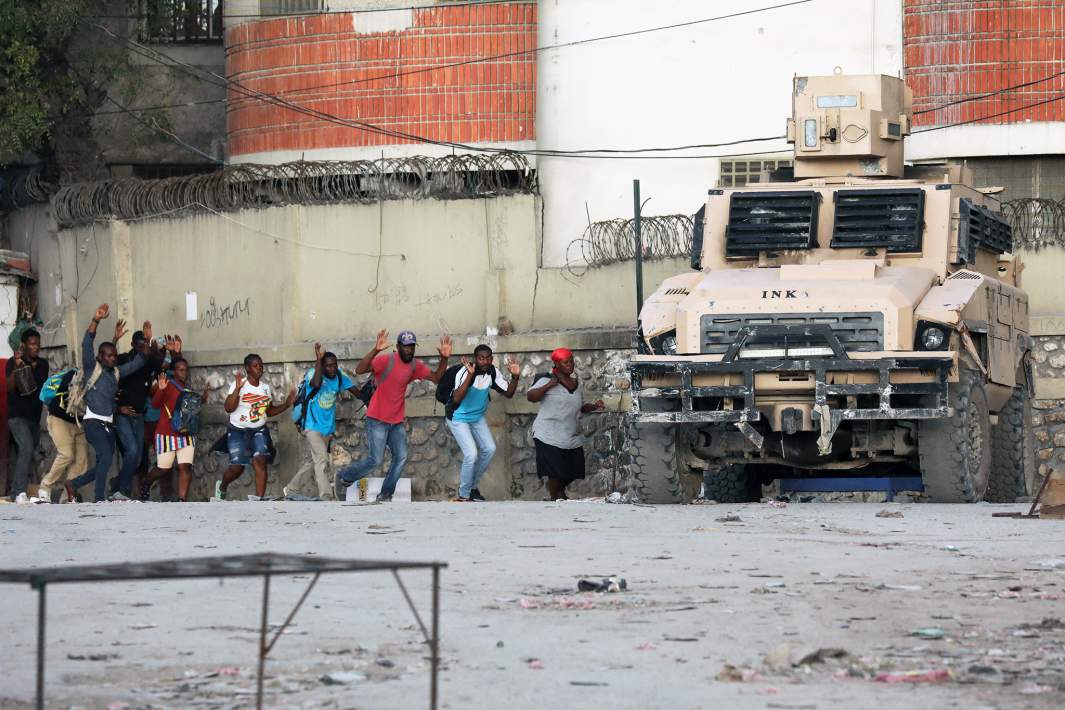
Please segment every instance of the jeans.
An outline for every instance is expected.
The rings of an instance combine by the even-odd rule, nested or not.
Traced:
[[[459,497],[469,498],[473,488],[478,488],[481,479],[487,470],[496,450],[496,445],[485,418],[481,418],[474,422],[461,422],[450,420],[445,420],[463,454],[460,477]]]
[[[315,430],[307,429],[302,433],[308,444],[311,456],[310,460],[304,462],[296,474],[290,481],[288,485],[289,490],[297,493],[304,492],[303,487],[313,471],[316,484],[318,497],[323,500],[333,499],[333,488],[328,473],[330,462],[328,447],[331,437],[327,437]]]
[[[13,416],[8,422],[9,429],[15,441],[17,448],[17,456],[10,488],[10,493],[12,500],[20,493],[25,492],[29,480],[29,476],[33,461],[33,457],[40,439],[40,422]]]
[[[119,491],[128,497],[132,495],[132,487],[133,477],[140,465],[144,446],[144,418],[142,414],[132,415],[116,414],[114,418],[117,441],[122,460],[116,483],[113,487],[112,493]]]
[[[106,487],[107,477],[113,459],[115,446],[115,435],[113,425],[98,419],[84,419],[83,428],[87,439],[95,454],[95,465],[85,473],[72,481],[73,488],[78,489],[91,481],[95,481],[94,494],[94,501],[99,502],[106,500]]]
[[[386,446],[391,451],[392,461],[380,493],[381,498],[390,498],[393,494],[407,459],[407,438],[403,423],[391,424],[367,417],[365,429],[369,456],[340,470],[337,475],[342,477],[345,482],[350,483],[365,477],[382,463]]]

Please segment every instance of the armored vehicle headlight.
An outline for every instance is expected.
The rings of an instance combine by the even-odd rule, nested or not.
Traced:
[[[942,326],[926,323],[922,323],[919,328],[918,333],[918,349],[930,351],[941,350],[946,349],[949,341],[946,329]]]

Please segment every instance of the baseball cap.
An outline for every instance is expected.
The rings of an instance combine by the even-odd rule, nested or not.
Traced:
[[[411,331],[405,330],[400,332],[397,338],[397,343],[400,345],[415,345],[417,342],[416,335]]]

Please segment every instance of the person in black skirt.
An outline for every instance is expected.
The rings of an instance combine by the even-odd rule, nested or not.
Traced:
[[[541,404],[533,426],[533,432],[538,476],[546,479],[550,500],[568,499],[564,490],[572,481],[585,478],[584,438],[579,429],[578,419],[580,414],[604,410],[604,405],[601,400],[588,404],[583,404],[581,387],[574,372],[573,354],[568,348],[558,348],[550,354],[553,365],[551,372],[538,374],[527,394],[528,401]]]

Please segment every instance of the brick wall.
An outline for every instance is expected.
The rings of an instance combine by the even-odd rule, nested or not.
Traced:
[[[990,93],[1005,87],[1038,80],[1065,71],[1065,4],[1059,0],[904,0],[903,38],[906,79],[914,94],[914,124],[920,126],[968,121],[1041,102],[1045,103],[979,122],[999,124],[1033,121],[1065,121],[1065,100],[1053,100],[1065,94],[1065,74],[999,95],[921,114],[921,110],[964,98]]]
[[[464,142],[507,142],[533,139],[536,59],[533,53],[430,72],[365,82],[371,77],[531,49],[536,46],[536,3],[518,2],[484,5],[411,10],[405,28],[375,31],[375,14],[344,13],[248,22],[229,29],[226,34],[227,77],[253,90],[276,94],[308,108],[431,139]],[[265,151],[357,147],[416,142],[334,124],[244,96],[231,88],[228,121],[229,152],[234,156]]]

